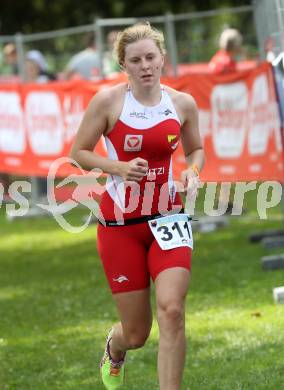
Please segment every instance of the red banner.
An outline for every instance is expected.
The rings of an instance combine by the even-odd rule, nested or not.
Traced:
[[[179,90],[192,94],[196,100],[199,108],[200,128],[206,154],[206,163],[202,176],[203,181],[222,181],[283,180],[283,160],[280,122],[271,65],[264,63],[255,68],[222,76],[195,73],[176,78],[167,78],[162,82]],[[54,160],[67,155],[87,105],[91,98],[97,91],[110,85],[126,79],[123,75],[118,79],[94,83],[85,81],[63,82],[55,82],[44,85],[28,84],[0,85],[0,172],[4,172],[22,175],[47,175],[50,166]],[[179,148],[174,158],[176,176],[184,166],[183,150]],[[65,176],[75,170],[67,163],[60,168],[58,175]],[[102,142],[97,147],[99,152],[106,153]]]

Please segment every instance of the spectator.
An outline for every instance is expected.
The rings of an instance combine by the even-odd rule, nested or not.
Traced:
[[[30,82],[45,83],[49,81],[57,79],[53,74],[48,71],[48,66],[46,61],[43,55],[40,51],[36,50],[28,51],[25,57],[25,81]]]
[[[218,74],[224,74],[236,71],[236,67],[237,63],[236,61],[237,57],[241,54],[242,48],[242,37],[239,31],[235,29],[229,28],[223,31],[220,36],[219,43],[219,49],[209,62],[209,67],[213,73]],[[233,207],[233,203],[230,198],[231,183],[222,183],[222,187],[220,189],[219,200],[220,198],[220,204],[226,204],[227,208],[226,210],[226,214],[231,214]]]
[[[79,76],[84,79],[88,79],[97,78],[100,76],[100,62],[99,55],[96,49],[95,44],[95,36],[93,32],[87,36],[87,48],[73,56],[70,60],[66,67],[65,75],[66,79],[71,79],[75,76]]]
[[[3,196],[2,200],[4,203],[10,201],[10,197],[8,193],[8,191],[10,183],[10,179],[9,175],[4,173],[0,173],[0,203],[1,201],[1,188],[3,191]]]
[[[231,72],[236,70],[236,61],[237,57],[241,54],[242,46],[242,37],[238,30],[229,28],[222,32],[219,41],[219,49],[215,55],[212,58],[209,63],[209,67],[213,73],[219,74]]]
[[[7,43],[4,47],[3,49],[4,61],[10,68],[10,73],[16,76],[17,74],[18,76],[18,65],[17,52],[16,47],[14,43]]]
[[[14,75],[15,77],[15,81],[17,81],[18,71],[18,65],[17,52],[16,47],[14,43],[8,43],[4,46],[3,51],[4,62],[7,66],[7,74],[9,75],[13,75],[13,77],[9,77],[9,81],[14,81]],[[4,202],[10,200],[10,198],[8,194],[8,190],[10,183],[10,177],[8,174],[0,172],[0,185],[1,183],[4,189],[3,200]]]
[[[49,81],[55,80],[57,78],[53,74],[48,71],[48,66],[46,61],[43,55],[40,51],[36,50],[31,50],[26,53],[25,60],[25,82],[45,83]],[[38,197],[45,198],[47,194],[47,182],[46,178],[39,177],[35,177],[36,181],[34,191],[36,191]]]
[[[272,63],[276,57],[276,56],[274,52],[274,42],[273,38],[269,36],[269,37],[266,38],[264,45],[264,47],[266,58],[267,61]]]
[[[113,52],[114,44],[117,38],[118,33],[119,32],[115,30],[111,30],[107,35],[107,49],[104,54],[103,61],[103,68],[104,76],[109,77],[115,77],[121,70],[121,68],[114,57]]]

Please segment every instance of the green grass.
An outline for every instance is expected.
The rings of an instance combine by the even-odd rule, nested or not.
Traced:
[[[92,225],[81,234],[71,234],[64,231],[51,219],[6,221],[2,206],[0,217],[0,390],[87,389],[103,390],[97,366],[103,352],[106,330],[118,319],[96,250],[96,226]],[[196,233],[191,286],[186,307],[188,350],[183,385],[183,390],[249,390],[254,389],[281,390],[284,386],[284,305],[276,305],[272,298],[272,287],[284,285],[284,270],[263,272],[260,265],[260,257],[269,253],[261,244],[249,244],[248,235],[254,231],[282,227],[280,207],[272,209],[267,220],[259,220],[255,211],[255,192],[250,193],[246,206],[250,211],[242,218],[230,218],[229,226],[214,232],[204,234]],[[157,325],[155,321],[150,338],[143,349],[131,352],[128,357],[126,389],[135,390],[157,389],[156,358],[158,335]],[[80,223],[83,211],[74,211],[70,217],[73,222]]]

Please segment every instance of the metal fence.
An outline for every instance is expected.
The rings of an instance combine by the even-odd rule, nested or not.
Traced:
[[[88,32],[95,31],[96,35],[97,50],[101,54],[100,59],[107,48],[106,38],[109,31],[121,29],[140,20],[148,20],[153,26],[162,30],[165,34],[169,61],[176,75],[177,63],[207,62],[217,49],[219,35],[225,27],[233,27],[239,29],[243,35],[245,48],[249,57],[257,56],[258,50],[257,38],[254,23],[254,14],[252,5],[232,8],[222,8],[215,10],[174,15],[168,14],[160,16],[143,18],[103,19],[96,19],[94,24],[64,29],[55,31],[32,34],[18,34],[11,36],[0,36],[0,46],[8,42],[15,42],[17,46],[19,69],[22,76],[24,71],[24,56],[26,51],[32,49],[38,49],[45,55],[51,69],[57,73],[62,71],[73,54],[78,52],[84,48],[84,35]],[[100,72],[103,76],[103,67],[101,62]],[[2,62],[2,73],[6,71]]]

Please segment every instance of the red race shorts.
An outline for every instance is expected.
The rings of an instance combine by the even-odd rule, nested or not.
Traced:
[[[98,249],[107,279],[113,294],[117,293],[133,291],[144,289],[150,286],[150,276],[154,282],[159,273],[166,269],[177,267],[182,267],[190,270],[191,262],[191,256],[192,250],[188,247],[179,247],[168,250],[162,250],[159,246],[152,233],[147,222],[137,223],[137,224],[122,226],[108,226],[98,225]]]

